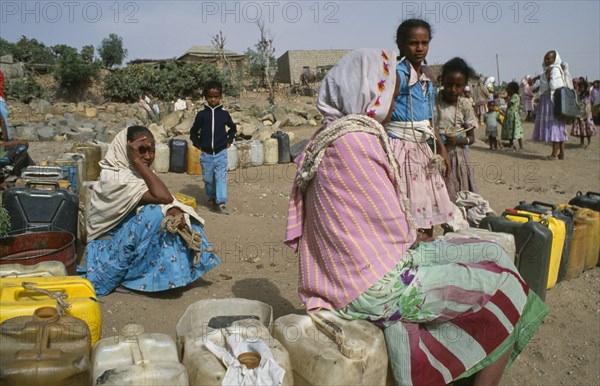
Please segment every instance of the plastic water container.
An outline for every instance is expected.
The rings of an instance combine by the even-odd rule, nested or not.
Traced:
[[[169,169],[170,147],[166,144],[158,141],[155,145],[155,158],[151,168],[158,173],[168,173]]]
[[[59,261],[45,261],[33,265],[11,264],[0,264],[0,278],[6,278],[10,277],[17,278],[52,277],[68,276],[65,265]]]
[[[86,143],[84,144],[77,144],[72,147],[71,152],[76,153],[84,154],[86,158],[86,175],[85,180],[97,180],[100,174],[101,167],[100,169],[99,163],[102,158],[102,147],[95,145]]]
[[[237,145],[233,144],[227,149],[228,171],[232,171],[237,169],[238,163],[238,150]]]
[[[237,143],[238,153],[238,166],[243,169],[243,168],[247,168],[251,166],[251,145],[249,141],[243,141]]]
[[[267,345],[273,354],[275,360],[286,372],[282,385],[293,385],[292,372],[288,354],[282,345],[270,335],[272,321],[272,307],[259,301],[238,298],[216,299],[202,300],[190,305],[178,322],[176,328],[178,348],[182,353],[182,362],[187,369],[190,385],[220,385],[226,373],[226,369],[219,358],[215,357],[206,347],[206,342],[210,341],[221,347],[226,347],[225,339],[228,334],[239,333],[243,339],[262,339]]]
[[[91,347],[90,332],[85,322],[78,318],[69,316],[60,317],[55,307],[42,307],[35,310],[32,315],[12,318],[4,321],[0,326],[0,385],[56,386],[70,386],[89,385],[91,372],[89,354]]]
[[[102,339],[95,345],[92,356],[92,384],[97,385],[153,385],[160,386],[164,385],[185,386],[189,384],[186,368],[179,362],[177,350],[174,340],[166,334],[154,333],[145,333],[142,325],[130,324],[124,326],[120,335]]]
[[[52,163],[63,168],[67,168],[69,171],[69,181],[74,192],[79,193],[81,189],[81,185],[86,178],[87,172],[87,163],[85,154],[75,153],[63,153],[58,156],[58,158]]]
[[[597,264],[599,260],[600,248],[600,213],[588,208],[581,208],[576,211],[575,218],[577,220],[584,221],[588,226],[587,249],[585,264],[584,269],[586,270],[594,268]]]
[[[278,163],[290,163],[290,141],[289,137],[287,133],[280,131],[276,131],[278,132],[273,133],[271,137],[277,139],[278,143]]]
[[[311,316],[301,315],[288,315],[278,318],[274,325],[274,337],[284,345],[288,352],[292,363],[295,385],[386,385],[388,370],[388,359],[384,336],[381,330],[367,321],[357,320],[351,321],[342,319],[325,311],[321,311]]]
[[[274,138],[268,138],[263,142],[264,150],[264,165],[272,165],[278,163],[278,141]]]
[[[35,310],[41,307],[56,307],[57,301],[49,296],[48,292],[58,296],[62,291],[64,301],[72,306],[66,310],[65,315],[82,319],[88,326],[91,333],[91,341],[92,345],[99,340],[102,328],[102,321],[100,307],[92,285],[89,281],[78,276],[67,276],[63,277],[13,278],[3,278],[0,282],[0,322],[16,317],[32,315]],[[23,287],[23,282],[27,282],[30,284]],[[38,289],[45,291],[41,293]]]
[[[262,166],[264,162],[264,147],[262,141],[258,140],[251,140],[250,143],[250,162],[252,166]]]
[[[200,160],[201,150],[193,146],[192,142],[188,140],[187,163],[187,168],[186,172],[190,175],[202,175],[202,166]]]
[[[91,196],[94,186],[97,181],[82,181],[81,187],[79,193],[79,201],[78,224],[78,237],[83,243],[87,243],[87,220],[91,198]]]
[[[512,234],[500,232],[494,232],[486,229],[476,228],[471,228],[447,233],[442,236],[438,237],[438,239],[447,240],[462,238],[484,240],[493,242],[503,249],[509,256],[514,264],[516,252],[515,239]],[[495,249],[491,245],[483,250],[484,255],[492,260],[499,255]]]
[[[588,225],[583,221],[575,219],[571,244],[570,257],[566,273],[564,279],[567,280],[573,279],[579,277],[584,270],[587,253],[587,246],[586,242],[588,238]]]
[[[169,164],[168,172],[183,173],[186,171],[187,164],[187,160],[188,144],[187,140],[172,138],[169,142],[170,151]]]
[[[197,210],[197,202],[195,198],[193,197],[180,192],[179,192],[174,195],[174,196],[179,202],[185,205],[187,205],[191,207],[195,210]]]

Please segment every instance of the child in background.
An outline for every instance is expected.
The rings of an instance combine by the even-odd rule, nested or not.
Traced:
[[[209,81],[205,86],[203,93],[206,99],[204,110],[199,111],[190,132],[190,138],[194,146],[203,150],[200,159],[202,167],[206,193],[215,210],[222,214],[229,214],[226,204],[227,200],[227,149],[235,139],[236,131],[236,125],[227,111],[223,109],[221,102],[222,86],[219,81]]]
[[[589,147],[591,140],[591,136],[594,136],[598,133],[592,118],[592,107],[590,99],[590,94],[588,84],[585,80],[580,80],[577,87],[578,95],[578,102],[580,113],[573,123],[571,135],[580,138],[580,146]],[[584,139],[587,138],[587,145],[584,144]]]
[[[510,82],[506,88],[509,100],[508,106],[503,124],[502,133],[502,140],[509,140],[509,147],[506,149],[521,152],[523,151],[523,131],[519,111],[521,103],[519,93],[519,84],[516,82]],[[519,148],[517,149],[514,144],[514,140],[518,140]]]
[[[498,133],[498,123],[500,122],[499,115],[495,108],[495,102],[488,102],[488,111],[485,115],[485,122],[486,126],[485,133],[486,137],[488,137],[489,145],[489,150],[498,150],[498,139],[497,141]]]
[[[463,59],[456,57],[443,64],[442,73],[444,88],[435,98],[435,126],[446,139],[445,144],[451,165],[451,172],[445,179],[449,197],[453,202],[457,200],[459,191],[469,191],[475,193],[479,193],[475,178],[473,169],[469,154],[469,146],[475,142],[475,130],[478,126],[478,121],[472,106],[468,99],[463,97],[464,89],[469,79],[475,72]]]

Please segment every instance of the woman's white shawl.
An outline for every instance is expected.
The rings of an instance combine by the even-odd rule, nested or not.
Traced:
[[[99,181],[95,184],[91,195],[87,221],[87,227],[88,241],[98,238],[122,221],[131,211],[136,209],[143,195],[148,189],[146,183],[138,174],[130,163],[127,154],[127,128],[118,133],[110,145],[105,157],[100,163],[101,171]],[[174,199],[173,203],[162,206],[163,216],[171,207],[178,207],[186,214],[185,218],[189,224],[189,217],[196,219],[203,226],[204,220],[198,215],[194,209]]]

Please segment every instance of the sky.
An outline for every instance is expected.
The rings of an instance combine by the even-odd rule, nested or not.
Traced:
[[[258,21],[263,21],[272,38],[276,58],[289,50],[339,49],[370,47],[395,49],[395,31],[404,19],[415,17],[426,19],[433,25],[433,35],[427,60],[431,64],[441,64],[455,56],[463,57],[479,73],[504,81],[519,80],[523,77],[540,73],[543,56],[549,50],[557,50],[564,61],[568,62],[573,76],[583,76],[591,80],[600,78],[600,1],[515,1],[288,1],[203,1],[197,0],[177,1],[153,0],[131,1],[100,0],[92,1],[12,1],[0,0],[0,37],[15,43],[22,35],[42,41],[45,45],[66,44],[80,49],[84,45],[99,46],[102,39],[114,32],[121,37],[128,52],[127,61],[137,59],[166,59],[180,56],[193,45],[210,45],[211,37],[221,30],[226,38],[225,48],[240,53],[254,47],[259,39]]]

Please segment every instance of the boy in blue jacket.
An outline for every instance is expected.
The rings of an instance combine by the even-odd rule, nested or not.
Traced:
[[[198,112],[190,132],[190,138],[194,146],[202,150],[200,161],[202,166],[205,185],[205,192],[217,211],[222,214],[229,214],[226,204],[227,200],[227,149],[234,140],[236,133],[236,125],[227,111],[223,109],[221,102],[222,86],[219,81],[208,81],[204,87],[203,94],[206,99],[205,108]]]

